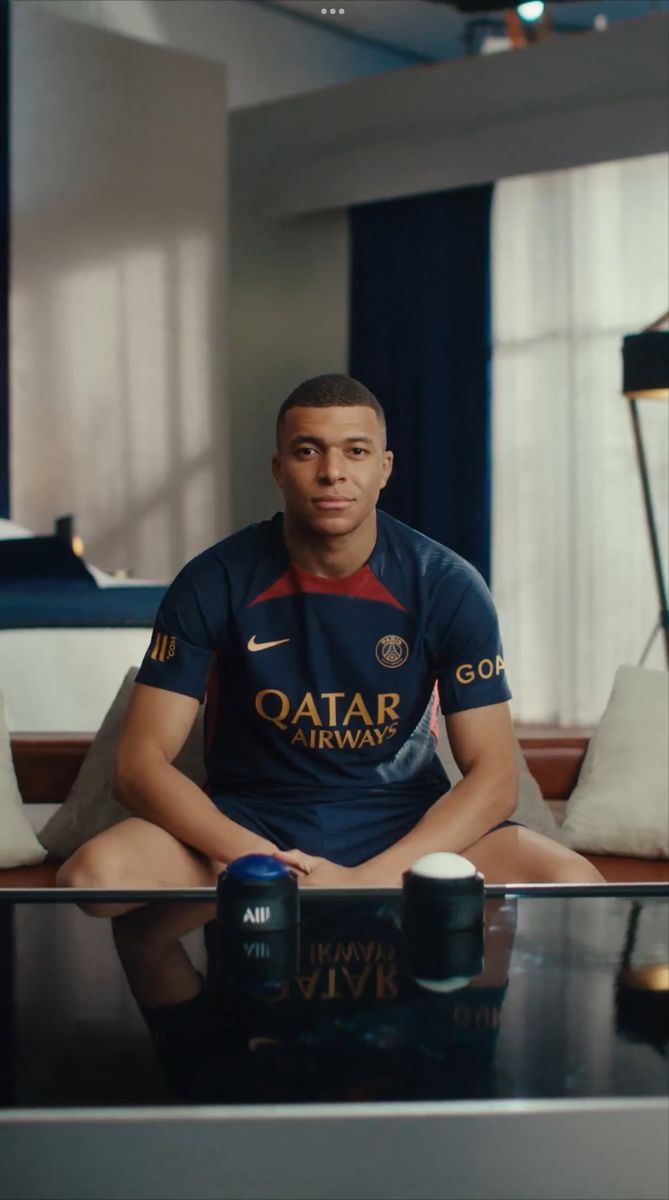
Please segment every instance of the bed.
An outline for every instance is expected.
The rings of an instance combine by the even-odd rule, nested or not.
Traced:
[[[167,585],[164,581],[118,579],[83,560],[62,537],[37,535],[13,522],[0,521],[0,692],[4,695],[6,723],[10,731],[92,731],[98,729],[129,667],[139,665],[147,647],[158,607]]]

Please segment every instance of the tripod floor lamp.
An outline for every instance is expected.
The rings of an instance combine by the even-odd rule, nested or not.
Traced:
[[[666,584],[661,559],[659,542],[637,404],[638,400],[669,400],[669,330],[661,327],[669,324],[669,312],[640,333],[624,336],[622,349],[623,365],[623,393],[629,401],[637,458],[641,479],[646,517],[649,533],[660,606],[660,616],[643,653],[640,664],[644,662],[658,629],[663,629],[668,668],[669,664],[669,611]]]

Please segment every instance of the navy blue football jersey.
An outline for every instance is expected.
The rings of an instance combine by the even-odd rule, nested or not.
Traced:
[[[438,702],[444,715],[510,700],[496,611],[489,589],[475,568],[454,552],[379,511],[377,541],[368,562],[351,576],[333,579],[312,575],[291,562],[282,536],[283,514],[246,528],[201,553],[182,569],[162,599],[150,645],[137,676],[137,682],[205,700],[205,753],[209,793],[293,801],[334,799],[345,794],[365,796],[411,795],[431,802],[450,787],[436,751]]]

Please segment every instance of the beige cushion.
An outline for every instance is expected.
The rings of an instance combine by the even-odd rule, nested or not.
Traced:
[[[650,858],[669,857],[669,673],[640,667],[622,666],[617,670],[611,694],[598,727],[590,741],[577,784],[568,801],[565,818],[561,828],[570,847],[591,854],[612,854]]]
[[[518,740],[516,738],[516,758],[519,770],[519,786],[518,803],[510,819],[518,821],[528,828],[559,842],[564,840],[550,808],[542,795],[539,785],[530,772]],[[438,752],[452,786],[462,779],[462,775],[453,756],[444,723],[441,725]]]
[[[73,786],[65,801],[39,833],[39,840],[49,853],[49,860],[63,862],[86,841],[130,816],[130,812],[113,797],[112,784],[116,746],[138,668],[133,666],[126,674],[122,684],[88,752]],[[203,754],[203,707],[201,706],[192,730],[182,750],[174,761],[174,766],[202,787],[206,778]]]
[[[10,741],[5,718],[4,697],[0,692],[0,868],[8,868],[40,864],[45,859],[45,851],[35,834],[25,813],[15,773],[11,751]]]

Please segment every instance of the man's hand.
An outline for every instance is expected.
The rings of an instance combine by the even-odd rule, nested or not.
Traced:
[[[309,875],[316,865],[324,861],[324,860],[307,854],[296,848],[289,850],[281,850],[274,848],[270,854],[281,862],[297,870],[300,874],[305,876]]]
[[[298,872],[298,881],[301,886],[330,888],[339,887],[352,887],[357,885],[356,868],[347,868],[334,863],[324,858],[310,855],[297,849],[284,851],[276,850],[273,856],[287,865],[295,868]]]
[[[335,864],[325,859],[320,859],[310,873],[303,881],[303,885],[310,888],[323,888],[354,887],[358,884],[356,869]]]

